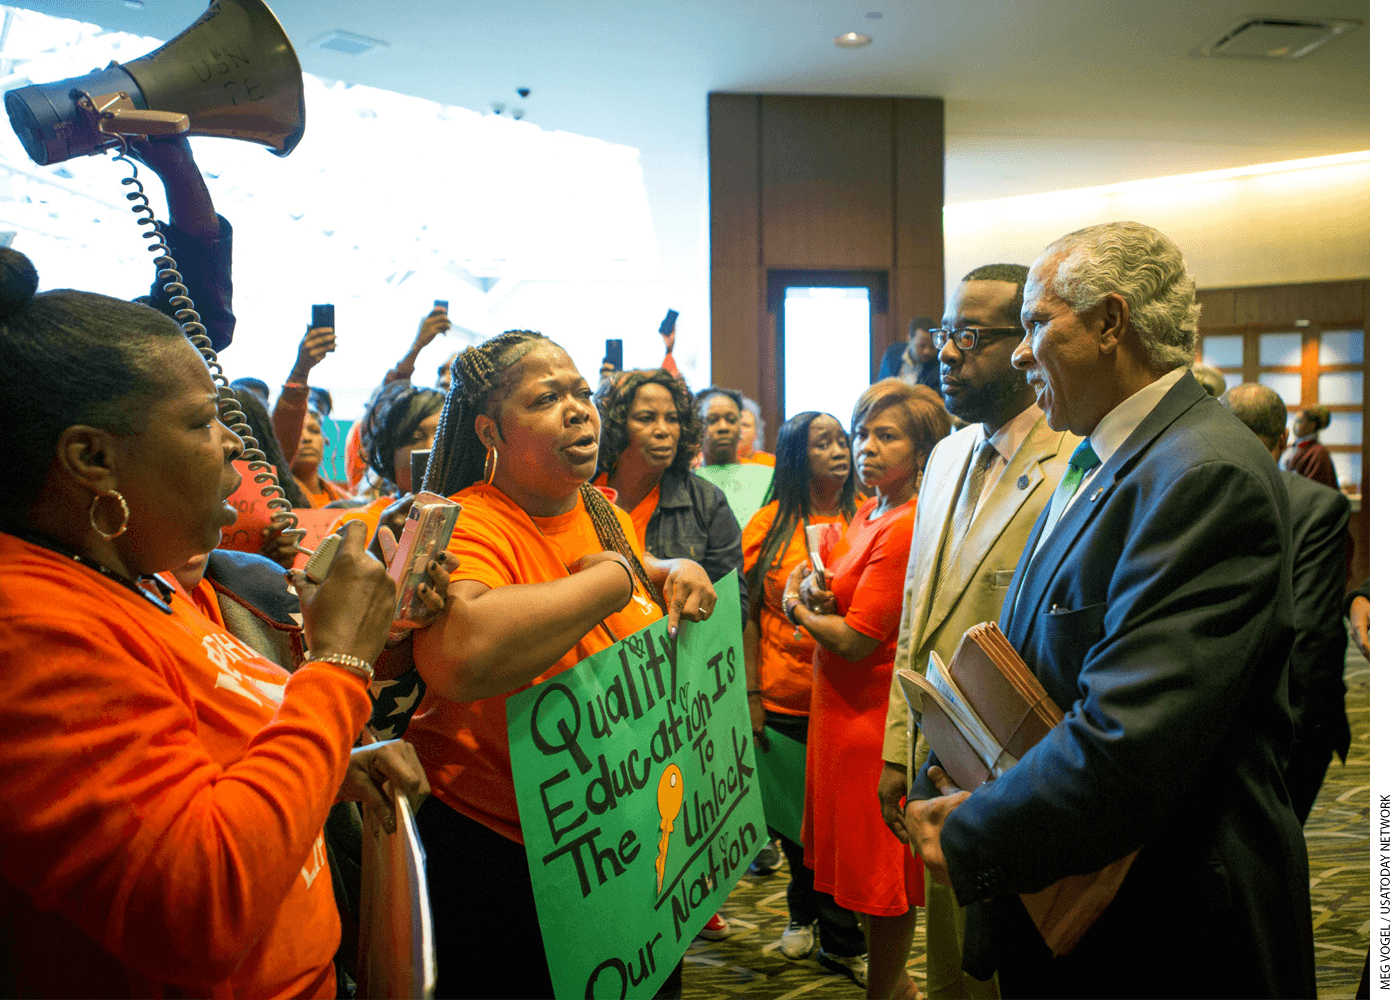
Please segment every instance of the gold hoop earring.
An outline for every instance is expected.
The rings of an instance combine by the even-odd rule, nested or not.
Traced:
[[[89,511],[90,526],[103,540],[110,541],[122,535],[127,530],[130,514],[128,505],[122,495],[116,489],[103,493],[94,495]],[[115,498],[119,503],[122,513],[122,522],[116,531],[110,533],[102,529],[96,522],[97,507],[100,500],[107,496]]]
[[[498,463],[498,453],[494,446],[490,446],[483,466],[483,478],[486,485],[490,486],[493,482]]]

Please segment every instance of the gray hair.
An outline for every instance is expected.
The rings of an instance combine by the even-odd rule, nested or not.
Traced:
[[[765,432],[765,423],[758,403],[746,395],[742,395],[742,409],[751,413],[754,417],[756,430],[755,441],[755,448],[761,448]]]
[[[1195,280],[1186,273],[1185,259],[1177,245],[1160,231],[1140,223],[1127,221],[1102,224],[1072,232],[1048,245],[1042,257],[1061,257],[1050,288],[1078,314],[1089,310],[1114,293],[1121,295],[1128,305],[1129,328],[1138,336],[1151,367],[1163,371],[1193,363],[1201,306],[1195,302]]]

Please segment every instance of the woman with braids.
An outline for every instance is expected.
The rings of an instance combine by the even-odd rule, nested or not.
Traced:
[[[452,383],[434,443],[425,488],[456,500],[463,508],[449,549],[461,559],[449,589],[449,609],[433,626],[414,634],[414,655],[429,692],[407,731],[428,773],[433,794],[419,812],[438,955],[439,996],[537,997],[553,995],[531,885],[511,774],[506,723],[506,696],[558,673],[668,614],[673,633],[681,619],[704,620],[714,608],[715,592],[701,565],[687,559],[662,564],[643,557],[631,522],[591,484],[598,457],[599,419],[588,384],[565,351],[537,332],[510,331],[463,352],[452,365]]]
[[[848,438],[837,419],[830,415],[807,410],[788,420],[779,430],[769,502],[756,513],[742,534],[750,607],[744,638],[749,710],[756,743],[762,740],[765,727],[806,745],[812,685],[813,638],[787,621],[783,608],[784,587],[793,570],[811,558],[805,530],[809,525],[834,524],[843,531],[855,512],[855,481]],[[813,952],[819,930],[821,946],[817,959],[846,971],[865,954],[864,937],[855,914],[813,887],[813,872],[804,864],[803,845],[771,829],[789,862],[791,878],[786,895],[790,920],[778,946],[782,954],[796,961]]]
[[[336,995],[335,956],[341,933],[321,829],[336,799],[361,799],[371,815],[392,815],[379,787],[386,778],[416,796],[400,757],[382,746],[350,750],[370,712],[369,684],[392,617],[394,588],[382,566],[364,552],[356,524],[321,586],[305,590],[301,610],[309,652],[293,676],[206,618],[158,575],[214,547],[236,514],[225,502],[239,484],[232,461],[243,445],[217,417],[215,386],[201,358],[174,321],[143,305],[67,289],[34,294],[39,278],[24,255],[0,248],[0,421],[7,438],[8,482],[0,508],[0,776],[5,807],[0,813],[0,995],[332,997]]]
[[[860,506],[845,533],[833,546],[824,540],[819,553],[826,568],[824,585],[803,561],[788,578],[782,604],[788,620],[816,640],[802,836],[806,863],[814,869],[814,885],[863,917],[869,949],[867,997],[913,997],[917,991],[906,970],[918,910],[924,903],[923,866],[884,824],[877,798],[868,792],[883,768],[882,750],[886,715],[918,486],[928,454],[949,431],[949,418],[938,396],[929,389],[892,378],[876,382],[859,397],[851,417],[857,469],[862,485],[875,495]]]

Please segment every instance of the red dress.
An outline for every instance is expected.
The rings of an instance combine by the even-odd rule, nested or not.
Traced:
[[[878,499],[870,499],[857,512],[847,532],[823,558],[828,570],[828,585],[848,626],[881,642],[874,652],[859,662],[848,661],[818,645],[815,650],[803,826],[805,861],[815,872],[814,885],[849,910],[879,916],[896,916],[924,903],[922,863],[884,825],[875,791],[881,770],[885,721],[915,509],[914,499],[870,522]]]

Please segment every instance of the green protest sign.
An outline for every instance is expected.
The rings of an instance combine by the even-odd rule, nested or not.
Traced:
[[[572,669],[514,695],[507,702],[512,770],[533,888],[553,986],[560,998],[651,998],[767,840],[746,701],[737,582],[733,572],[715,585],[720,599],[709,621],[681,625],[678,641],[669,639],[665,619],[580,662]]]
[[[712,483],[722,490],[742,529],[762,506],[774,472],[772,467],[759,464],[730,464],[714,466],[702,466],[695,469],[695,474]]]
[[[757,772],[768,826],[795,842],[800,843],[805,791],[805,774],[806,748],[803,744],[770,728],[764,731],[769,746],[765,749],[760,746],[757,758]]]

